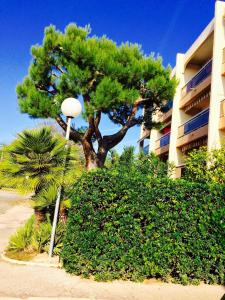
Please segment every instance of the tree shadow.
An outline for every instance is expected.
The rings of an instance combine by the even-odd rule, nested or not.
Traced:
[[[225,294],[224,294],[220,300],[225,300]]]

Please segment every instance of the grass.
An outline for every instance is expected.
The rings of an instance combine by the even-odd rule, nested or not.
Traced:
[[[6,251],[5,254],[8,258],[22,261],[29,261],[33,259],[37,254],[37,252],[30,252],[22,251],[18,252],[12,251]]]

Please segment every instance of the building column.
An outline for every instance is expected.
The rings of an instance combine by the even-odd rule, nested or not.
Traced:
[[[155,129],[152,129],[150,133],[150,142],[149,153],[153,152],[154,153],[155,153],[156,147],[156,141],[160,138],[161,134],[160,134],[159,130]]]
[[[213,55],[212,68],[211,90],[210,107],[209,119],[208,140],[208,149],[209,151],[216,148],[220,148],[220,147],[223,142],[224,137],[219,129],[220,111],[220,106],[221,102],[225,97],[225,79],[222,75],[223,50],[225,47],[225,18],[224,20],[225,12],[225,3],[221,1],[217,1],[215,5],[214,31]]]
[[[176,68],[175,75],[179,83],[173,100],[173,107],[171,125],[170,141],[169,150],[169,162],[175,165],[175,167],[179,166],[182,162],[182,154],[180,150],[176,147],[178,135],[178,128],[182,123],[182,113],[180,110],[179,105],[180,107],[181,91],[185,83],[184,80],[184,54],[179,54],[178,52],[176,59]],[[171,176],[173,178],[179,177],[177,173],[177,170],[175,169]]]

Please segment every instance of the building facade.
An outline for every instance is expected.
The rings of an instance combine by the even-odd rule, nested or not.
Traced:
[[[214,18],[208,25],[194,42],[187,52],[183,54],[178,53],[176,59],[176,65],[173,70],[171,75],[177,78],[179,83],[173,100],[169,102],[163,113],[159,113],[154,116],[155,120],[162,122],[163,126],[160,130],[152,129],[150,132],[142,127],[139,142],[140,148],[143,148],[145,153],[153,152],[162,159],[174,163],[176,168],[172,177],[177,178],[181,176],[185,165],[185,157],[188,152],[203,145],[207,145],[208,150],[221,147],[225,144],[225,2],[220,1],[216,1],[215,6],[215,14]]]

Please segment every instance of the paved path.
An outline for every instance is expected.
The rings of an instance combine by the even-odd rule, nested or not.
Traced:
[[[27,299],[31,297],[41,297],[38,300],[48,297],[57,297],[52,299],[69,299],[76,298],[80,299],[117,300],[220,300],[225,293],[225,288],[221,286],[211,286],[207,285],[193,286],[186,286],[153,282],[144,284],[127,282],[100,283],[90,280],[82,279],[76,276],[72,276],[59,269],[49,268],[15,265],[0,261],[0,300],[7,299],[7,297],[11,297]],[[16,206],[7,210],[4,214],[0,215],[0,251],[6,245],[8,237],[17,227],[27,219],[31,212],[29,208],[25,206]],[[0,192],[0,201],[3,198]]]
[[[16,231],[17,228],[27,220],[32,213],[32,209],[28,207],[28,204],[26,204],[26,198],[13,192],[4,191],[0,190],[0,252],[2,252],[6,246],[7,245],[9,236]],[[25,205],[14,205],[21,202]],[[0,271],[1,273],[1,268]]]

